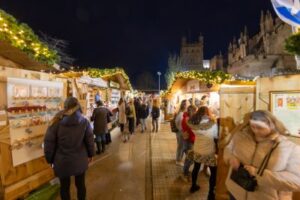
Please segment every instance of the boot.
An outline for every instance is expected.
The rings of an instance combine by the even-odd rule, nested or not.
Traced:
[[[96,142],[97,149],[96,154],[100,154],[102,150],[101,147],[101,142]]]

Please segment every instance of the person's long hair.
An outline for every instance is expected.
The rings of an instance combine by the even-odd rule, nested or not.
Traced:
[[[189,122],[195,125],[200,123],[204,116],[211,117],[211,115],[208,107],[204,106],[201,106],[195,114],[191,117],[189,121],[191,121]]]
[[[187,100],[185,99],[186,100],[182,100],[180,104],[180,106],[178,112],[184,112],[186,110],[187,106]]]

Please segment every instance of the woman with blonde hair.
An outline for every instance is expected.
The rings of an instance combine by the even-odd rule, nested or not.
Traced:
[[[125,109],[127,110],[126,113],[129,125],[129,130],[130,134],[133,134],[134,132],[136,121],[136,112],[134,104],[133,99],[129,99],[129,104],[127,108]]]
[[[273,115],[269,111],[260,110],[250,113],[249,119],[245,123],[235,130],[234,134],[232,139],[225,149],[224,154],[224,161],[230,165],[229,173],[226,182],[226,186],[230,193],[231,199],[244,199],[251,200],[262,199],[266,200],[287,199],[292,199],[292,191],[300,191],[300,147],[287,139],[284,135],[288,132],[284,125]],[[240,174],[247,174],[247,187],[243,182]]]
[[[192,129],[196,136],[194,145],[194,149],[188,153],[188,158],[194,161],[194,166],[192,174],[192,185],[189,191],[192,193],[200,189],[200,187],[197,183],[197,179],[201,164],[209,167],[211,173],[209,181],[209,185],[208,200],[215,200],[215,194],[214,189],[215,191],[217,169],[216,164],[217,166],[216,153],[216,146],[214,140],[218,138],[218,129],[216,121],[212,116],[210,111],[208,107],[203,106],[198,109],[196,114],[192,116],[188,122],[188,126]]]

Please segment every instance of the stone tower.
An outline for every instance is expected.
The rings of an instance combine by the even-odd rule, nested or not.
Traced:
[[[203,70],[203,45],[204,47],[203,41],[203,37],[201,34],[198,38],[198,41],[190,43],[188,43],[186,38],[184,37],[183,36],[182,41],[180,53],[180,60],[181,64],[185,71],[186,70]]]

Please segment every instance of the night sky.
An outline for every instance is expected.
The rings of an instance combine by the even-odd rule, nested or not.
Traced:
[[[200,32],[204,37],[204,59],[209,59],[220,51],[226,52],[229,42],[234,36],[238,37],[246,24],[251,36],[259,31],[260,10],[269,10],[273,12],[270,0],[174,0],[170,1],[162,0],[50,0],[0,0],[0,8],[11,14],[20,21],[28,24],[36,33],[43,32],[50,36],[69,41],[69,54],[76,59],[74,64],[79,66],[102,67],[110,67],[119,66],[125,68],[134,84],[136,80],[135,77],[144,71],[151,71],[156,77],[156,71],[165,72],[169,53],[179,53],[181,37],[185,36],[192,40],[196,40]]]

